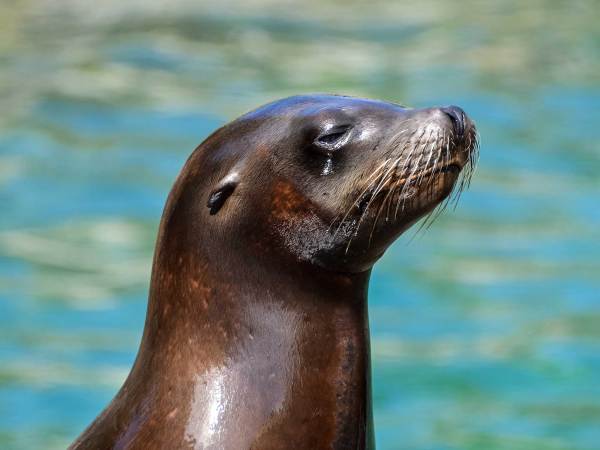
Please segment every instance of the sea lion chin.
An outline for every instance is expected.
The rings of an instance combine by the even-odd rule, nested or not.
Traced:
[[[478,145],[475,125],[459,107],[411,109],[387,102],[332,95],[309,95],[283,99],[254,110],[214,132],[190,156],[171,191],[162,218],[155,251],[146,322],[138,356],[127,380],[113,401],[70,447],[79,449],[106,448],[325,449],[374,448],[371,411],[369,342],[367,312],[367,288],[371,268],[399,235],[424,216],[432,217],[468,184],[476,162]]]

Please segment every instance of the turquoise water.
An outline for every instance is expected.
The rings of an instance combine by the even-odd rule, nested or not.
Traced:
[[[482,138],[480,167],[457,209],[444,214],[425,235],[409,232],[390,249],[373,273],[370,294],[376,434],[379,449],[600,449],[600,54],[599,9],[596,1],[501,3],[423,1],[419,2],[215,2],[87,2],[20,1],[0,5],[0,288],[0,449],[63,448],[91,421],[116,392],[132,364],[142,331],[155,233],[167,192],[188,154],[213,129],[253,107],[279,97],[302,92],[334,92],[381,98],[415,106],[459,104],[477,121]]]

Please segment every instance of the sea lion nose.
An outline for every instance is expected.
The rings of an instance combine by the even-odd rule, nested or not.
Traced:
[[[452,105],[445,107],[441,108],[441,111],[445,113],[450,119],[453,125],[456,137],[463,137],[465,131],[465,127],[466,117],[465,112],[459,107]]]

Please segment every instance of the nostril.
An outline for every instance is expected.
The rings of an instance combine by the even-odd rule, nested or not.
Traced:
[[[465,130],[465,114],[463,110],[459,107],[455,106],[441,107],[441,111],[445,113],[449,117],[452,122],[456,136],[463,137]]]

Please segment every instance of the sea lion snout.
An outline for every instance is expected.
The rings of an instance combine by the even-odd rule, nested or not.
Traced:
[[[461,170],[467,166],[474,166],[479,145],[477,131],[474,123],[461,107],[453,105],[440,107],[428,108],[420,110],[414,110],[414,119],[421,123],[417,127],[417,140],[430,142],[431,147],[426,147],[424,151],[433,150],[443,157],[445,171]]]

